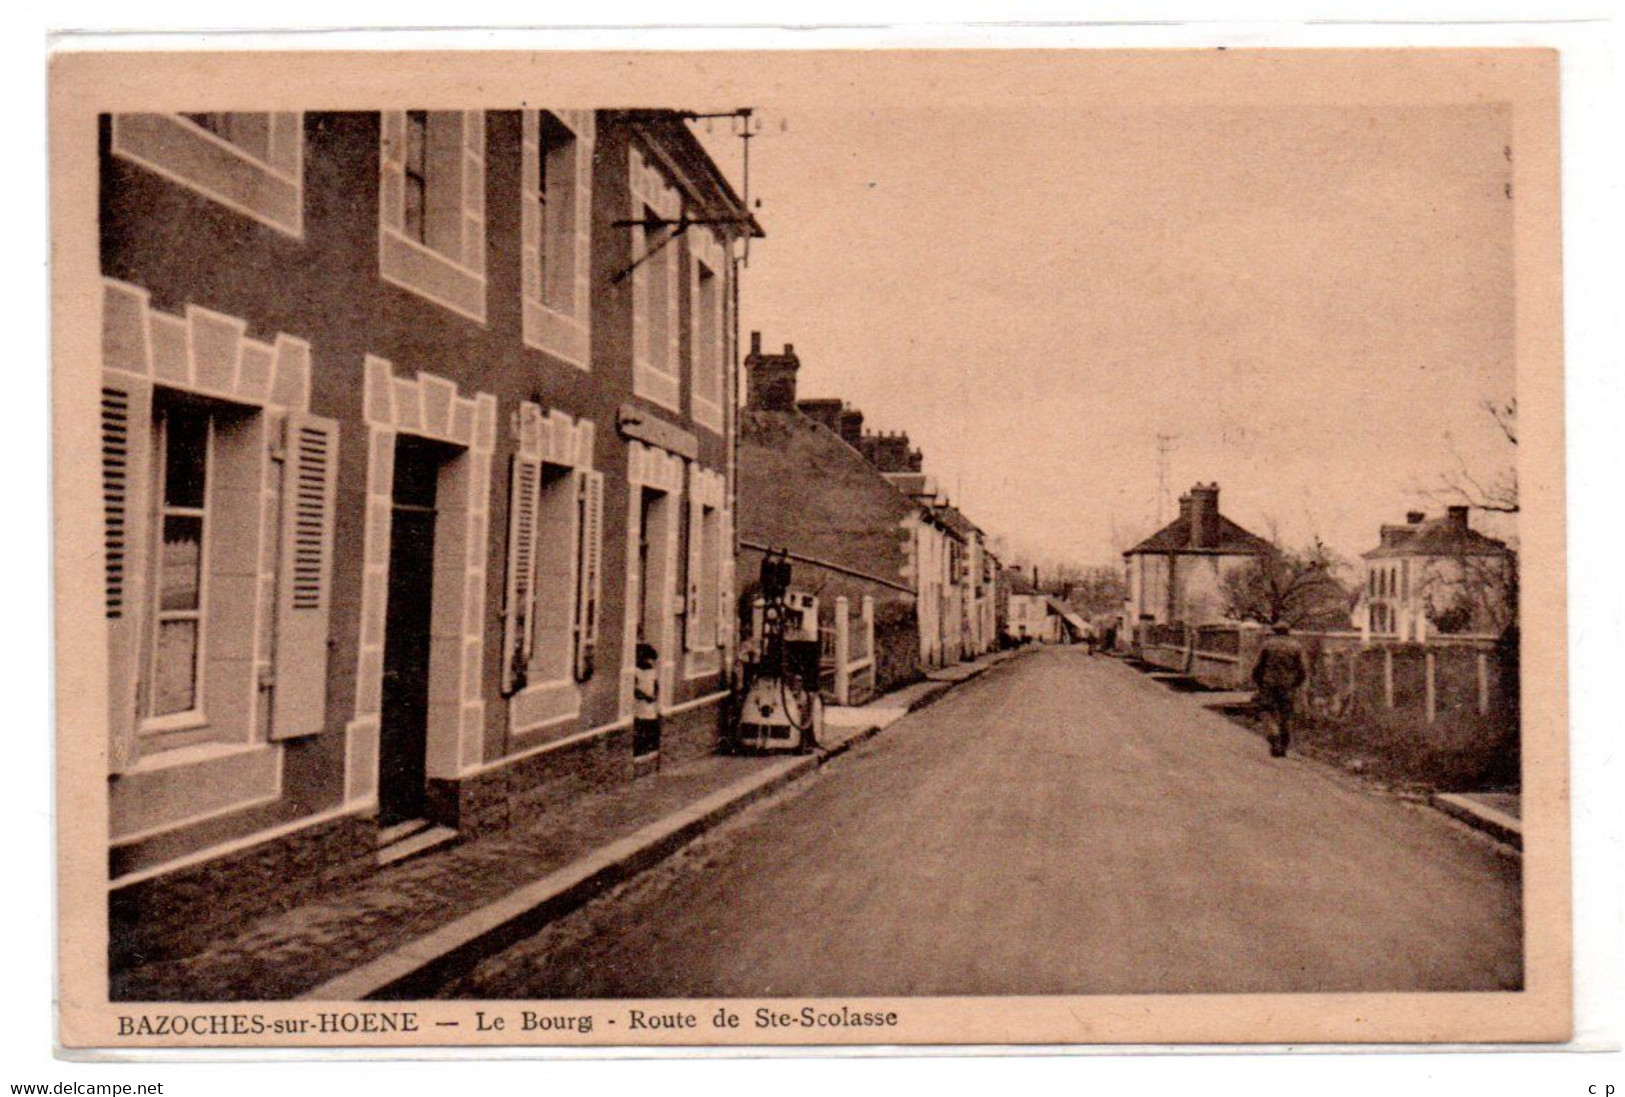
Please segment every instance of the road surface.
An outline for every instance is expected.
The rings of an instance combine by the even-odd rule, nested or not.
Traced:
[[[1006,662],[711,835],[668,864],[484,962],[442,992],[449,996],[518,998],[721,997],[1495,990],[1521,986],[1520,863],[1432,812],[1355,786],[1299,759],[1272,760],[1265,743],[1120,661],[1055,647]]]

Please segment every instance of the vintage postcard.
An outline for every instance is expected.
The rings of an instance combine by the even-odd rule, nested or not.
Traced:
[[[1567,1041],[1571,1024],[1557,56],[1552,50],[845,50],[752,52],[58,52],[51,63],[60,1044],[83,1049]]]

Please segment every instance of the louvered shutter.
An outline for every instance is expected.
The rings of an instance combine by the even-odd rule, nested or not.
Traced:
[[[603,474],[593,470],[583,470],[578,473],[578,490],[580,494],[578,561],[578,587],[574,628],[575,650],[574,673],[577,681],[586,682],[593,675],[598,632],[601,573],[603,497]]]
[[[108,630],[109,772],[119,773],[135,760],[134,740],[139,702],[139,651],[145,612],[145,582],[150,502],[151,460],[154,447],[151,417],[152,385],[135,377],[104,380],[101,392],[102,482],[104,513],[105,612]]]
[[[507,578],[505,590],[503,664],[504,670],[504,692],[511,695],[525,687],[527,669],[531,659],[534,630],[534,582],[540,483],[542,476],[542,462],[537,458],[515,453],[511,466]]]
[[[281,740],[319,733],[324,727],[332,589],[332,570],[339,429],[334,420],[291,411],[286,418],[281,500],[281,523],[270,739]]]

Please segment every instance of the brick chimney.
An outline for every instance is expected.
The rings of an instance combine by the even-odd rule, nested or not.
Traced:
[[[786,343],[780,354],[764,354],[761,349],[761,333],[753,331],[751,335],[751,349],[744,362],[747,378],[747,406],[753,409],[781,411],[792,411],[796,409],[796,376],[800,365],[792,344]]]
[[[1212,549],[1218,547],[1220,539],[1220,520],[1218,503],[1219,485],[1214,482],[1206,485],[1199,483],[1193,486],[1189,494],[1190,546],[1194,548]]]
[[[797,411],[821,424],[833,433],[839,433],[839,425],[844,403],[839,399],[835,398],[800,399],[796,403]]]
[[[1422,524],[1425,518],[1425,513],[1422,511],[1417,511],[1413,510],[1406,513],[1406,524],[1414,526]]]
[[[858,444],[859,451],[882,473],[905,473],[922,471],[923,456],[920,450],[910,448],[907,432],[864,433]]]
[[[837,432],[844,441],[855,449],[860,447],[864,417],[863,413],[859,409],[847,407],[842,409],[839,416],[839,423]]]
[[[1452,505],[1447,508],[1447,518],[1450,525],[1455,529],[1466,531],[1469,527],[1469,507],[1465,505]]]

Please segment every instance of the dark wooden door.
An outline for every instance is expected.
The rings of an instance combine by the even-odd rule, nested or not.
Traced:
[[[424,809],[435,532],[435,491],[442,455],[418,439],[403,437],[398,444],[395,463],[381,717],[379,813],[383,825],[422,817]]]

